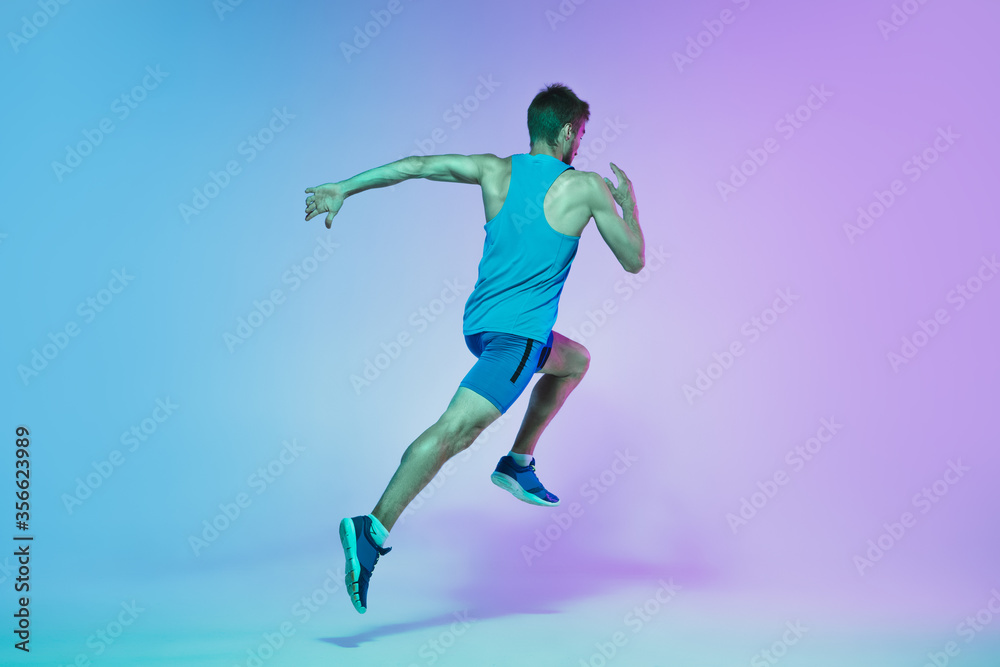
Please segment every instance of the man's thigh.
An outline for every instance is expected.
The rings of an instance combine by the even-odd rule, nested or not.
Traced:
[[[496,332],[484,332],[478,340],[471,336],[470,350],[479,357],[477,361],[459,384],[489,401],[501,414],[507,411],[522,393],[530,381],[539,364],[543,350],[543,344],[539,341],[515,335]]]
[[[579,373],[581,368],[585,368],[589,361],[589,353],[584,346],[553,330],[553,339],[551,349],[543,366],[538,372],[559,376],[565,376]]]

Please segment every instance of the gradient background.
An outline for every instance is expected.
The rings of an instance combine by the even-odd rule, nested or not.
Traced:
[[[891,33],[892,1],[484,2],[383,2],[43,2],[4,3],[3,104],[2,339],[4,533],[14,537],[14,427],[31,430],[31,654],[16,651],[6,629],[1,663],[125,665],[639,665],[1000,665],[999,456],[997,450],[999,280],[975,281],[981,265],[1000,251],[996,187],[999,6],[982,0],[895,3],[917,12]],[[320,218],[304,223],[304,189],[417,153],[527,153],[526,108],[540,87],[562,81],[592,105],[588,131],[574,166],[610,176],[612,160],[633,180],[650,263],[640,276],[626,275],[592,227],[585,231],[555,327],[588,345],[592,369],[538,444],[539,474],[564,503],[553,510],[518,503],[487,479],[516,432],[527,396],[427,488],[392,532],[363,617],[345,599],[337,521],[371,510],[407,444],[441,414],[473,360],[461,335],[462,306],[475,280],[485,222],[478,188],[414,181],[350,198],[329,232]],[[723,198],[717,185],[771,136],[780,147],[735,193]],[[845,229],[897,178],[907,188],[871,227],[851,240]],[[940,308],[950,317],[909,362],[893,368],[888,359]],[[816,435],[824,417],[843,426],[803,467],[791,466],[787,454]],[[940,127],[959,138],[914,182],[904,164],[933,146]],[[285,298],[241,345],[225,340],[277,288]],[[813,85],[833,94],[789,137],[775,123],[807,102]],[[780,289],[799,298],[753,341],[743,327],[770,307]],[[103,121],[114,126],[69,174],[54,167]],[[16,606],[14,557],[0,559],[0,606],[9,625]],[[194,216],[181,213],[231,160],[241,169]],[[123,119],[117,99],[141,85],[149,67],[166,74]],[[299,285],[286,278],[322,241],[339,244]],[[856,561],[880,538],[889,549],[861,573]],[[100,292],[122,268],[134,278],[118,295]],[[146,421],[147,439],[131,452],[121,436]],[[709,367],[736,340],[745,347],[726,369]],[[214,521],[225,528],[199,550],[189,542]],[[730,527],[745,498],[761,506],[743,526]],[[403,332],[413,339],[395,358],[377,356]],[[701,396],[684,395],[701,371],[716,377]],[[143,611],[119,634],[116,618],[132,601]],[[351,386],[369,362],[384,366],[369,386]],[[242,492],[250,501],[231,522],[219,515]],[[451,304],[436,302],[448,280],[466,290]],[[967,283],[979,292],[960,308],[949,292]],[[178,406],[162,423],[151,422],[158,399]],[[906,511],[914,518],[898,540],[886,532]],[[293,440],[302,451],[289,463],[273,463]],[[79,304],[114,297],[91,319]],[[96,472],[117,450],[122,458],[106,479]],[[942,482],[951,462],[968,468],[953,484]],[[914,498],[937,483],[936,503],[921,505]],[[754,497],[780,471],[788,483]],[[674,57],[689,47],[697,57],[679,68]],[[269,141],[249,160],[244,141]],[[51,357],[28,375],[35,352]],[[665,605],[664,582],[681,587]],[[980,631],[959,625],[979,613]],[[636,463],[613,467],[619,452]]]

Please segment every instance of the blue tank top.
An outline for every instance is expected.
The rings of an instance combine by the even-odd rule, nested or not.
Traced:
[[[577,250],[579,238],[562,234],[551,227],[544,215],[543,204],[546,193],[558,176],[572,167],[549,155],[514,154],[511,158],[511,175],[507,196],[499,213],[485,224],[486,236],[476,284],[466,303],[464,316],[463,335],[470,335],[486,331],[506,333],[546,342],[557,318],[559,297]]]

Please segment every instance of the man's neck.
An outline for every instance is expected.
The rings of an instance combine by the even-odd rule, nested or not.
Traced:
[[[529,154],[533,156],[542,154],[543,155],[548,155],[558,160],[563,161],[563,156],[561,151],[557,155],[552,149],[544,148],[540,148],[536,146],[533,146]]]

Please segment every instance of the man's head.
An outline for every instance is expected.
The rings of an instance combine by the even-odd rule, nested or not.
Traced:
[[[589,104],[581,100],[566,86],[556,83],[548,86],[537,94],[529,106],[527,115],[529,135],[532,150],[548,147],[546,152],[562,153],[562,161],[569,165],[575,156],[585,130],[585,124],[589,117]]]

